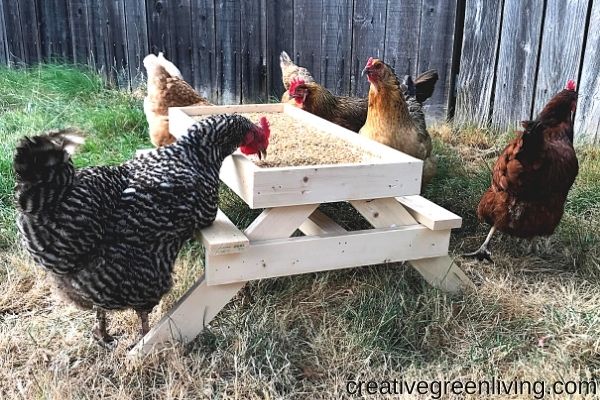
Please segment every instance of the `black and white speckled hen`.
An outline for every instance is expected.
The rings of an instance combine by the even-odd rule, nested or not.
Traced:
[[[244,154],[264,154],[268,145],[269,127],[265,117],[261,118],[260,127],[241,115],[217,115],[196,123],[176,142],[114,167],[101,166],[75,170],[70,155],[76,146],[83,143],[83,137],[73,130],[64,130],[24,139],[18,145],[14,159],[14,168],[17,180],[16,195],[18,214],[17,223],[25,246],[35,261],[49,271],[62,294],[80,307],[96,310],[97,322],[92,335],[102,344],[109,344],[113,339],[106,331],[106,310],[135,309],[141,321],[143,335],[148,331],[147,315],[172,285],[171,273],[175,259],[182,246],[198,230],[211,224],[217,215],[219,172],[223,159],[239,147]]]

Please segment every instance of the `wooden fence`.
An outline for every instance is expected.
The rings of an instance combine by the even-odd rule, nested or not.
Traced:
[[[598,142],[600,138],[600,0],[466,0],[462,49],[457,87],[455,121],[462,123],[492,124],[501,128],[515,126],[521,120],[528,119],[535,115],[556,92],[563,88],[568,79],[575,79],[578,84],[579,98],[576,116],[576,134],[578,138]]]
[[[396,68],[398,75],[411,74],[430,68],[438,69],[441,79],[434,97],[429,103],[441,109],[447,105],[453,42],[456,0],[125,0],[0,0],[2,27],[0,34],[0,62],[31,64],[56,58],[92,65],[123,86],[136,86],[143,77],[141,62],[146,53],[162,51],[180,68],[184,77],[205,96],[218,103],[243,103],[267,101],[270,96],[279,97],[283,91],[279,66],[279,53],[285,49],[298,62],[310,69],[318,80],[337,94],[365,95],[369,89],[366,79],[360,77],[360,72],[369,56],[382,57]]]
[[[577,79],[580,98],[577,115],[577,136],[600,142],[600,0],[20,0],[0,0],[0,63],[29,64],[55,59],[91,65],[122,87],[136,87],[143,79],[142,59],[148,53],[162,51],[179,66],[185,78],[213,102],[226,104],[264,102],[283,93],[278,59],[280,51],[287,50],[297,62],[309,68],[320,82],[337,94],[365,95],[369,86],[359,73],[369,56],[381,57],[394,67],[400,76],[434,68],[440,72],[440,82],[429,104],[428,115],[445,116],[445,109],[460,123],[491,124],[500,128],[516,126],[517,121],[529,118],[569,79]]]

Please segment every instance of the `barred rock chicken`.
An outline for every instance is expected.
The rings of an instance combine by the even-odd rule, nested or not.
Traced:
[[[366,120],[368,107],[368,102],[366,98],[342,96],[335,96],[324,87],[315,82],[306,82],[300,78],[296,78],[292,80],[289,90],[289,95],[294,101],[296,106],[327,120],[353,131],[358,132],[364,124]]]
[[[404,95],[402,86],[392,68],[379,59],[369,58],[362,74],[367,74],[370,85],[367,118],[365,124],[360,130],[360,134],[415,157],[424,161],[423,174],[423,184],[428,183],[436,173],[436,160],[432,152],[432,142],[426,127],[424,115],[416,96],[417,91],[409,87],[409,93],[414,92],[414,102],[408,102]],[[428,71],[427,74],[437,79],[437,73]],[[435,84],[435,80],[431,85],[431,93]],[[415,117],[411,116],[411,108]]]
[[[280,55],[280,69],[281,67],[283,85],[286,91],[282,96],[281,102],[285,103],[290,101],[289,91],[291,83],[295,79],[302,79],[304,82],[309,83],[314,82],[314,79],[311,73],[304,67],[299,66],[294,63],[286,51],[282,51]]]
[[[496,230],[521,238],[532,238],[538,236],[547,236],[553,234],[562,217],[567,195],[578,173],[578,162],[573,146],[573,120],[577,99],[574,81],[568,81],[565,89],[556,94],[533,121],[522,121],[523,131],[518,133],[516,138],[508,144],[496,162],[493,170],[491,187],[486,191],[479,203],[477,211],[478,217],[492,226],[486,239],[478,251],[466,255],[491,261],[491,254],[488,248],[489,243]]]
[[[97,322],[92,334],[100,344],[109,345],[114,339],[107,333],[105,311],[133,308],[140,318],[142,335],[148,331],[148,314],[172,285],[171,275],[174,262],[182,245],[198,230],[213,223],[217,212],[219,173],[222,161],[238,147],[245,154],[264,153],[268,145],[269,125],[263,116],[259,127],[240,115],[216,115],[196,123],[175,143],[152,151],[116,167],[101,166],[75,170],[70,155],[83,139],[76,131],[64,130],[24,139],[18,145],[14,159],[14,168],[17,180],[16,195],[18,214],[17,223],[24,245],[36,262],[49,271],[61,294],[82,308],[96,310]]]
[[[168,107],[181,107],[195,105],[212,105],[207,100],[199,95],[183,78],[178,68],[164,57],[162,52],[157,56],[151,54],[147,55],[143,62],[147,72],[148,78],[147,87],[148,93],[144,101],[144,110],[149,126],[149,134],[152,142],[155,147],[163,146],[174,142],[175,138],[169,133],[168,112]]]

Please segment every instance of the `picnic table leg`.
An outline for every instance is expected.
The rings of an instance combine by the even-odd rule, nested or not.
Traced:
[[[422,275],[425,280],[433,286],[441,290],[455,293],[467,288],[471,289],[475,287],[473,283],[448,255],[443,256],[417,260],[409,260],[408,262]],[[403,205],[393,198],[386,198],[382,199],[350,201],[354,208],[372,225],[376,228],[382,228],[386,227],[419,224],[415,218],[409,213]],[[447,234],[450,235],[450,229]]]
[[[207,285],[205,277],[203,274],[198,281],[174,304],[172,308],[136,345],[130,352],[129,356],[142,356],[157,350],[174,340],[186,343],[194,339],[218,313],[237,293],[247,282],[241,282],[219,285]],[[290,237],[294,232],[313,212],[319,204],[273,208],[264,210],[257,218],[244,232],[250,241],[284,238]]]

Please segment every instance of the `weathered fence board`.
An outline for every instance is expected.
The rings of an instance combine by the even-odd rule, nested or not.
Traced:
[[[92,64],[93,60],[92,55],[91,36],[90,28],[88,0],[74,0],[69,3],[68,14],[69,12],[69,27],[72,40],[72,58],[75,63],[82,64]]]
[[[241,43],[241,89],[242,103],[258,103],[266,101],[266,52],[265,43],[266,27],[264,23],[266,8],[265,1],[247,0],[242,0],[241,9],[243,17]]]
[[[143,59],[148,53],[148,39],[146,11],[146,4],[144,0],[127,0],[124,5],[125,9],[127,54],[128,68],[131,86],[133,88],[137,87],[144,81],[143,74]]]
[[[216,44],[217,62],[217,83],[219,104],[237,104],[241,103],[241,63],[240,50],[241,38],[240,25],[241,21],[240,10],[240,0],[215,0],[215,27],[217,40]]]
[[[555,93],[563,88],[568,79],[577,80],[583,47],[583,41],[589,0],[573,0],[569,1],[551,1],[547,2],[539,65],[534,104],[534,114],[538,112]]]
[[[502,13],[502,3],[495,0],[467,0],[465,14],[463,43],[457,93],[455,121],[460,124],[465,123],[487,124],[492,106],[491,102],[493,91],[494,76],[497,54],[497,43],[499,38]]]
[[[456,0],[423,0],[421,11],[419,46],[417,50],[418,58],[417,70],[412,73],[419,73],[432,68],[438,69],[439,79],[432,97],[427,102],[428,107],[434,105],[438,105],[437,112],[443,115],[441,107],[445,106],[445,101],[448,97],[450,88],[448,75],[450,72],[452,60],[452,47],[455,25]]]
[[[369,57],[383,58],[385,47],[385,38],[387,2],[374,0],[365,0],[363,1],[355,1],[354,6],[353,29],[353,61],[351,83],[351,94],[357,96],[366,96],[369,90],[369,86],[366,78],[359,76]]]
[[[492,115],[492,123],[496,126],[501,127],[516,126],[519,121],[530,118],[533,101],[534,86],[535,82],[544,8],[544,3],[537,0],[505,0],[504,9],[504,17],[505,21],[502,28],[498,65],[496,75],[496,89],[494,95],[494,107]]]
[[[315,78],[320,80],[322,56],[321,49],[322,8],[322,0],[294,0],[294,53],[290,55],[297,64],[304,66],[310,70]]]
[[[421,25],[421,2],[399,2],[395,0],[389,0],[387,4],[386,32],[385,37],[385,48],[384,61],[395,69],[396,73],[401,79],[403,75],[409,74],[414,75],[417,71],[417,66],[419,54],[419,37]]]
[[[194,73],[193,83],[203,97],[207,98],[212,102],[216,103],[218,100],[216,93],[216,59],[215,55],[216,49],[215,35],[214,4],[213,0],[192,0],[192,9],[191,18],[194,29],[192,29],[192,37],[194,49],[192,61]]]
[[[4,19],[4,6],[3,4],[4,0],[0,0],[0,62],[5,66],[8,62],[7,46],[6,27]]]
[[[25,47],[30,46],[30,43],[27,38],[23,36],[19,6],[20,2],[9,1],[5,0],[3,3],[4,19],[7,36],[7,49],[10,63],[26,63],[30,62],[25,52]]]
[[[600,143],[600,0],[594,0],[593,6],[591,14],[582,72],[578,88],[579,93],[578,106],[576,114],[576,120],[575,133],[577,140],[585,140]]]
[[[321,35],[321,44],[322,64],[320,82],[327,88],[334,93],[340,95],[348,95],[350,92],[352,44],[352,14],[353,0],[330,0],[328,1],[323,1]]]
[[[189,82],[193,82],[192,62],[191,64],[193,48],[192,41],[193,22],[191,19],[191,9],[190,0],[179,0],[175,1],[171,0],[170,7],[167,8],[167,15],[171,44],[170,60],[177,65],[183,76]]]
[[[37,11],[39,21],[39,34],[41,45],[42,58],[46,61],[57,58],[63,60],[68,60],[72,59],[72,38],[69,34],[69,26],[68,11],[66,2],[62,0],[46,0],[38,2],[39,8],[36,10],[33,4],[29,7],[21,7],[21,15],[28,22],[25,26],[24,35],[33,28],[31,21],[36,19],[35,16]],[[22,6],[28,4],[26,1]],[[26,14],[23,13],[27,10]]]
[[[267,48],[270,52],[267,56],[267,74],[268,86],[270,89],[269,96],[274,96],[279,98],[284,91],[279,63],[279,56],[282,51],[286,51],[292,58],[294,53],[293,45],[294,37],[294,32],[293,28],[294,24],[293,0],[282,0],[278,1],[267,1]]]

